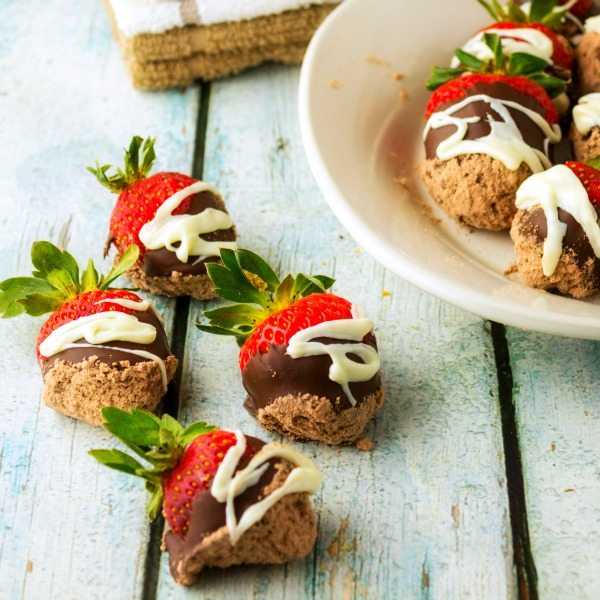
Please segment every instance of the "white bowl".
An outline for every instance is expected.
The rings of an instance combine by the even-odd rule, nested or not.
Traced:
[[[490,20],[474,0],[420,0],[416,2],[393,0],[347,0],[328,17],[314,38],[308,50],[301,72],[299,99],[301,132],[311,169],[332,210],[358,243],[389,269],[428,292],[483,317],[525,329],[581,338],[600,339],[600,300],[579,301],[528,288],[513,277],[503,275],[515,258],[508,233],[472,232],[452,221],[432,202],[418,180],[414,169],[422,157],[423,113],[429,94],[423,86],[434,64],[447,65],[454,50]],[[408,190],[403,186],[403,178],[408,179]]]

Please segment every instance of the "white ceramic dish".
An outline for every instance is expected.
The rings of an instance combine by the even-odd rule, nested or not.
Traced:
[[[490,20],[474,0],[418,0],[346,0],[323,24],[309,47],[301,73],[299,106],[302,136],[313,174],[335,214],[359,244],[388,268],[428,292],[486,318],[526,329],[581,338],[600,339],[600,300],[578,301],[527,288],[514,278],[503,275],[515,259],[509,235],[469,231],[453,222],[429,200],[414,171],[422,155],[421,137],[424,108],[429,94],[423,86],[434,64],[447,64],[454,49]],[[409,190],[400,182],[407,177]]]

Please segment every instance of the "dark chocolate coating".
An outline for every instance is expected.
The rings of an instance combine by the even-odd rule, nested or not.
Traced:
[[[560,221],[567,225],[567,230],[563,240],[563,250],[572,250],[574,257],[578,265],[582,266],[591,258],[596,259],[594,251],[581,225],[575,220],[571,214],[558,207],[558,216]],[[525,222],[526,233],[531,232],[535,237],[538,243],[543,244],[547,235],[547,223],[543,208],[537,208],[528,212],[527,219]]]
[[[153,277],[168,276],[173,272],[179,272],[186,275],[198,275],[206,273],[206,262],[218,260],[218,257],[208,257],[195,264],[198,257],[190,256],[187,263],[181,263],[175,253],[165,248],[154,250],[145,250],[142,262],[142,268],[145,274]],[[205,209],[210,208],[225,211],[225,206],[221,199],[208,190],[190,197],[190,206],[186,213],[192,215],[201,213]],[[236,237],[235,228],[225,229],[201,235],[202,239],[209,241],[235,241]]]
[[[438,111],[442,111],[461,102],[467,97],[485,95],[498,99],[512,101],[545,117],[545,109],[531,96],[522,93],[503,83],[491,83],[479,82],[469,89],[464,97],[439,107]],[[480,122],[469,124],[464,140],[477,140],[490,134],[491,128],[487,118],[489,117],[496,121],[502,121],[501,117],[491,107],[486,101],[472,102],[452,115],[460,118],[477,116],[481,118]],[[530,146],[544,152],[544,145],[545,135],[538,125],[523,112],[513,108],[507,107],[526,143]],[[430,130],[425,140],[426,159],[435,159],[438,146],[456,131],[456,126],[451,125]]]
[[[259,353],[250,359],[242,374],[243,384],[248,394],[244,407],[255,416],[258,410],[265,407],[280,397],[290,394],[297,395],[306,394],[329,398],[338,413],[352,406],[341,386],[329,379],[329,369],[332,363],[328,355],[293,358],[286,354],[287,346],[271,345],[266,353]],[[350,383],[350,390],[359,403],[382,388],[379,371],[370,381]],[[373,334],[369,333],[362,341],[377,349],[376,340]],[[354,343],[328,338],[318,338],[314,341],[326,343]],[[353,359],[360,362],[359,357],[349,354]]]
[[[189,553],[208,535],[226,525],[225,503],[219,503],[212,495],[209,490],[204,490],[192,501],[191,514],[188,531],[183,537],[177,535],[170,531],[165,534],[164,540],[166,548],[170,555],[170,565],[172,573],[176,564]],[[235,498],[234,503],[235,510],[238,521],[247,509],[261,499],[261,491],[271,483],[276,473],[275,464],[277,459],[272,459],[269,463],[269,467],[257,483]],[[246,436],[247,445],[257,453],[266,444],[262,441],[250,436]],[[250,461],[243,457],[235,472],[244,468]]]
[[[92,347],[70,348],[42,360],[42,369],[44,373],[51,368],[57,360],[75,364],[83,361],[92,356],[96,356],[100,362],[110,365],[123,361],[128,361],[131,365],[150,360],[134,354],[94,346]],[[142,322],[153,325],[156,329],[157,334],[155,340],[150,344],[142,344],[120,341],[109,342],[105,345],[119,348],[141,350],[149,352],[164,360],[171,354],[167,337],[163,326],[153,309],[149,309],[142,312],[135,312],[134,315]],[[83,338],[74,343],[87,343]]]

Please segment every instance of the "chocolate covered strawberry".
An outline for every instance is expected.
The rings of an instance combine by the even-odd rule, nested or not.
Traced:
[[[486,62],[462,50],[457,51],[458,67],[435,69],[427,87],[434,91],[428,103],[425,114],[427,121],[424,133],[426,159],[421,168],[422,178],[431,195],[448,214],[470,227],[495,231],[509,229],[515,213],[514,201],[516,190],[529,175],[542,171],[552,165],[552,146],[562,139],[557,110],[544,86],[556,93],[564,90],[565,82],[543,71],[547,62],[534,56],[517,53],[507,56],[498,35],[487,33],[482,38],[494,57]]]
[[[282,281],[264,260],[248,250],[221,250],[222,264],[211,264],[206,267],[220,297],[239,303],[205,312],[209,322],[199,328],[212,333],[235,336],[241,346],[239,361],[243,383],[248,395],[245,406],[266,428],[300,439],[308,439],[337,444],[353,441],[360,436],[368,422],[382,405],[383,395],[379,373],[380,363],[371,321],[361,316],[348,300],[327,292],[335,280],[325,276],[288,275]]]
[[[97,165],[88,169],[102,185],[118,195],[111,217],[106,252],[113,243],[119,255],[133,243],[138,247],[140,252],[139,260],[129,270],[127,275],[139,288],[170,296],[190,295],[200,299],[213,298],[214,293],[206,274],[206,263],[217,259],[220,248],[236,248],[235,228],[218,191],[208,184],[184,174],[175,172],[160,172],[149,175],[155,160],[154,139],[135,136],[125,152],[123,168],[112,170],[110,165]]]
[[[500,2],[496,0],[478,0],[495,21],[511,21],[521,24],[539,23],[558,31],[564,31],[569,24],[578,19],[582,19],[589,15],[593,7],[593,0],[509,0],[505,2]]]
[[[75,258],[48,242],[42,241],[33,244],[31,254],[34,270],[33,277],[16,277],[0,282],[0,315],[6,318],[25,313],[35,316],[52,313],[41,329],[36,342],[36,354],[43,374],[44,384],[43,399],[48,405],[65,414],[96,425],[101,423],[100,409],[104,406],[155,408],[174,374],[177,362],[170,353],[167,338],[160,318],[149,303],[131,291],[110,288],[111,283],[126,271],[139,258],[136,245],[125,250],[120,260],[106,276],[100,276],[91,260],[81,274]]]
[[[600,292],[600,228],[598,221],[600,206],[600,171],[593,165],[576,162],[568,162],[563,165],[558,165],[547,171],[530,177],[517,192],[516,203],[518,210],[510,232],[515,245],[518,272],[528,286],[559,292],[579,299]]]
[[[138,456],[134,457],[119,450],[93,450],[89,453],[101,463],[111,468],[144,479],[151,495],[148,505],[148,514],[153,520],[161,509],[168,526],[164,539],[170,558],[171,571],[176,581],[185,585],[194,583],[204,567],[224,567],[246,563],[257,564],[282,563],[309,555],[316,541],[316,520],[309,497],[321,484],[321,475],[311,461],[292,449],[276,443],[268,444],[240,432],[217,429],[202,422],[184,428],[169,415],[160,418],[143,410],[135,410],[130,413],[114,408],[104,408],[104,426]]]

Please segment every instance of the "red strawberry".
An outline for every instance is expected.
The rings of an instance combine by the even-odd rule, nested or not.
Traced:
[[[567,41],[561,36],[545,25],[538,23],[519,23],[503,21],[492,24],[481,31],[487,31],[493,29],[507,30],[514,29],[521,29],[525,28],[532,29],[539,31],[551,40],[553,45],[554,51],[552,58],[553,63],[557,66],[566,70],[571,70],[574,57],[573,53]],[[515,39],[519,39],[517,36]]]
[[[190,176],[174,172],[161,172],[147,176],[155,160],[154,139],[134,136],[129,147],[125,152],[124,169],[118,169],[111,176],[108,172],[111,166],[98,164],[94,167],[88,167],[88,171],[95,175],[99,182],[113,192],[119,194],[111,215],[109,235],[109,243],[114,243],[120,255],[132,244],[138,245],[142,257],[146,249],[139,238],[140,229],[155,216],[157,209],[172,195],[198,181]],[[184,214],[188,211],[192,197],[187,197],[172,214]]]
[[[572,162],[566,162],[565,166],[572,170],[582,183],[588,193],[590,201],[597,206],[600,207],[600,170],[589,164],[574,161]]]
[[[520,93],[532,97],[545,111],[544,116],[547,121],[552,124],[558,123],[559,117],[556,107],[544,89],[539,85],[526,77],[491,74],[467,73],[438,87],[431,97],[427,105],[425,117],[427,118],[441,107],[457,102],[465,97],[469,89],[480,82],[489,84],[502,83],[511,87]]]
[[[272,345],[287,345],[291,337],[299,331],[326,321],[352,318],[352,306],[350,302],[342,298],[326,292],[335,281],[327,276],[307,276],[300,274],[295,277],[288,275],[282,282],[262,258],[247,250],[221,250],[222,264],[212,263],[206,269],[216,289],[217,294],[226,299],[242,303],[219,308],[205,312],[209,325],[198,325],[202,330],[219,334],[236,336],[241,345],[239,359],[240,369],[244,370],[251,358],[259,353],[266,353]]]
[[[42,327],[36,343],[36,353],[41,363],[45,359],[39,355],[39,345],[53,331],[60,326],[75,319],[102,311],[115,310],[130,314],[130,310],[118,304],[96,302],[108,298],[118,298],[139,301],[139,297],[130,291],[110,289],[109,285],[136,262],[139,252],[136,246],[132,246],[124,252],[121,259],[106,276],[99,276],[91,259],[84,271],[80,274],[77,262],[68,252],[61,250],[49,242],[42,241],[33,243],[31,257],[34,268],[33,277],[16,277],[0,282],[0,317],[14,317],[24,312],[36,316],[51,312],[52,314]]]
[[[230,432],[216,429],[202,422],[191,425],[185,429],[170,416],[165,415],[161,418],[143,410],[135,410],[130,413],[109,406],[102,411],[106,428],[153,466],[149,469],[130,456],[118,450],[93,450],[89,453],[105,466],[147,479],[147,488],[152,494],[148,507],[149,517],[154,520],[162,505],[162,512],[174,534],[183,536],[187,533],[193,501],[200,493],[210,490],[215,475],[228,450],[236,444],[236,436]],[[258,450],[257,444],[249,443],[239,465],[244,466]]]
[[[585,18],[590,12],[593,7],[593,0],[578,0],[568,11],[579,18]],[[567,4],[571,0],[559,0],[559,4],[563,5]]]
[[[498,2],[494,0],[477,0],[497,22],[508,20],[520,23],[541,23],[553,29],[560,29],[565,22],[567,11],[580,18],[587,17],[593,6],[593,0],[578,0],[571,8],[559,10],[563,6],[569,4],[571,0],[559,0],[558,3],[544,0],[532,0],[527,13],[522,7],[526,0],[508,0],[504,2]]]

